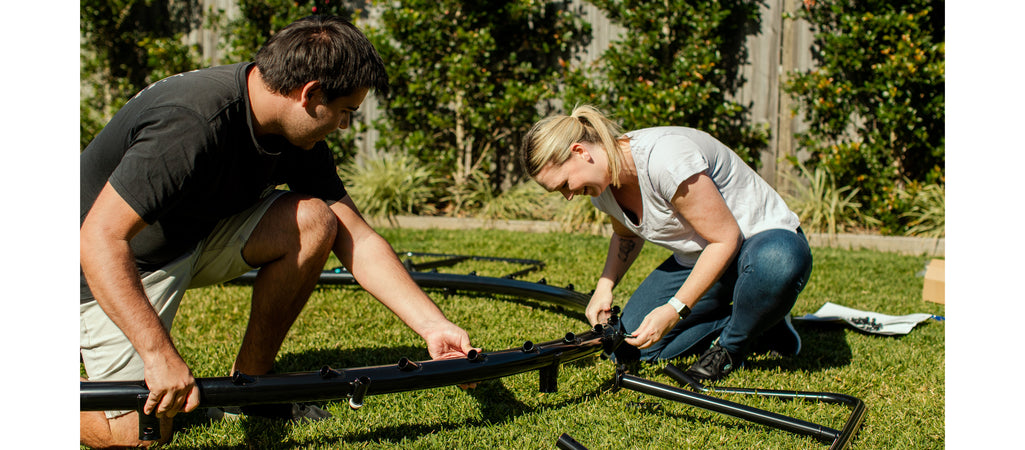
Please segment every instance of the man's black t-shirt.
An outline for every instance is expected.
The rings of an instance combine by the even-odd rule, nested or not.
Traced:
[[[80,159],[80,224],[84,220],[101,189],[108,182],[148,225],[129,243],[141,272],[152,271],[188,252],[222,219],[238,213],[255,204],[264,193],[278,185],[287,184],[290,190],[329,200],[340,200],[347,193],[336,171],[332,154],[323,141],[310,150],[295,147],[279,136],[257,139],[253,133],[246,78],[252,63],[241,63],[179,74],[157,82],[137,94],[118,112],[82,153]],[[82,276],[83,300],[89,292]]]

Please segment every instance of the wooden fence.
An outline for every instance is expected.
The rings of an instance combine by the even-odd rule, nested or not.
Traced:
[[[770,146],[762,152],[762,166],[760,173],[771,185],[785,189],[786,178],[781,174],[788,167],[778,164],[781,159],[798,153],[792,138],[794,132],[804,129],[801,119],[790,114],[792,101],[781,89],[787,73],[797,70],[805,71],[813,66],[811,55],[812,34],[806,22],[784,19],[785,12],[795,12],[800,0],[762,0],[760,4],[761,30],[747,39],[748,61],[740,70],[745,83],[733,99],[749,108],[750,122],[754,124],[767,124],[770,131]],[[575,8],[579,7],[587,21],[592,25],[592,40],[580,56],[583,62],[595,60],[623,30],[605,17],[602,11],[584,0],[573,0]],[[194,31],[189,37],[189,41],[201,44],[205,60],[217,65],[220,60],[217,30],[203,29]],[[212,8],[223,10],[229,19],[238,16],[237,0],[203,0],[204,10]],[[377,136],[376,130],[369,129],[358,141],[360,155],[373,157],[377,152],[374,147]],[[374,97],[370,95],[361,109],[363,120],[368,123],[382,114]],[[376,19],[375,11],[370,10],[370,22]]]

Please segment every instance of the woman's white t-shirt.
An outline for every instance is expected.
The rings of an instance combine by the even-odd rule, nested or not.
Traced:
[[[783,229],[795,232],[799,225],[798,216],[789,209],[779,194],[729,148],[705,132],[685,127],[657,127],[633,131],[625,135],[629,138],[631,156],[636,167],[643,205],[640,224],[627,217],[609,188],[591,200],[593,204],[647,241],[671,250],[680,264],[691,268],[707,243],[672,206],[671,201],[680,184],[695,174],[704,173],[714,182],[736,220],[745,239],[767,229]]]

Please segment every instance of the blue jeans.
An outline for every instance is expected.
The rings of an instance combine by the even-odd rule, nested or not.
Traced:
[[[721,346],[734,353],[746,354],[755,338],[780,321],[789,313],[809,278],[812,268],[812,255],[806,238],[800,229],[795,233],[787,230],[775,229],[758,233],[744,241],[737,256],[720,279],[703,296],[686,319],[682,320],[659,341],[652,346],[641,350],[624,343],[616,353],[618,357],[625,360],[638,359],[646,361],[662,360],[703,351],[718,337]],[[639,327],[646,315],[655,308],[665,304],[678,290],[690,274],[692,268],[682,266],[671,256],[643,281],[622,310],[621,323],[627,333]]]

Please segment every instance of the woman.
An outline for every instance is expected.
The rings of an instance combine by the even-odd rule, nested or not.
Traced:
[[[800,350],[800,338],[790,324],[789,313],[810,275],[813,260],[797,216],[785,204],[781,197],[731,150],[705,132],[683,127],[655,127],[621,134],[617,125],[591,106],[579,106],[569,116],[557,115],[539,121],[525,136],[519,159],[526,171],[548,191],[558,191],[568,199],[581,194],[591,195],[593,205],[610,216],[614,230],[603,270],[585,312],[592,325],[608,320],[613,302],[613,290],[648,241],[671,250],[674,254],[650,274],[632,295],[622,311],[621,324],[631,335],[617,353],[618,359],[654,361],[705,351],[686,373],[700,380],[715,381],[741,366],[747,354],[769,350],[794,355]]]

